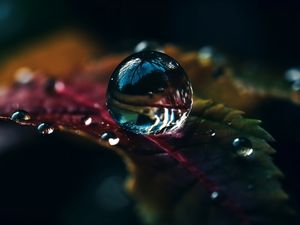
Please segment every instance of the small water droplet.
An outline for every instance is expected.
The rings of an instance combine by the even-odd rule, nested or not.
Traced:
[[[210,199],[215,203],[217,203],[221,201],[224,197],[225,196],[221,193],[223,192],[217,191],[213,191],[212,193],[211,191]]]
[[[232,144],[236,151],[236,154],[239,156],[244,157],[248,157],[252,155],[254,151],[252,147],[252,143],[251,142],[248,138],[242,137],[238,137],[233,140]]]
[[[216,66],[220,66],[226,64],[226,60],[225,57],[214,48],[211,46],[204,46],[199,50],[198,55],[199,61],[204,65],[212,65],[212,64]]]
[[[108,141],[109,144],[113,146],[118,144],[120,140],[114,133],[110,132],[106,132],[101,135],[101,139],[105,141]]]
[[[10,119],[16,122],[23,122],[27,121],[31,119],[31,117],[29,113],[23,110],[19,110],[15,111],[11,116]]]
[[[219,194],[219,193],[215,191],[211,193],[211,198],[214,199],[218,198]]]
[[[215,130],[210,129],[210,131],[209,129],[206,133],[212,137],[215,137],[216,135],[216,134]]]
[[[65,85],[63,81],[57,80],[53,78],[52,78],[48,79],[48,80],[45,85],[45,89],[47,93],[51,94],[60,93],[65,90]]]
[[[91,117],[84,117],[83,120],[84,125],[87,126],[91,125],[93,121]]]
[[[159,45],[159,44],[153,41],[142,41],[140,42],[135,46],[134,51],[135,53],[143,51],[156,51],[163,52],[163,51]]]
[[[126,130],[139,134],[155,134],[172,132],[182,126],[186,119],[192,107],[192,87],[184,70],[174,59],[167,55],[159,52],[149,51],[143,51],[132,55],[125,59],[116,69],[111,76],[115,79],[109,81],[107,105],[110,113],[115,121]],[[177,68],[169,68],[170,63]],[[148,109],[146,112],[144,109]]]
[[[294,67],[296,68],[291,68],[286,71],[284,75],[285,79],[289,82],[294,82],[300,80],[300,68],[298,68]]]
[[[50,124],[46,123],[40,123],[37,128],[38,132],[42,134],[50,134],[54,132],[54,129]]]
[[[296,80],[292,85],[292,90],[298,92],[300,91],[300,80]]]
[[[27,84],[31,82],[34,76],[32,71],[28,68],[26,67],[22,67],[18,69],[15,73],[15,79],[18,83],[23,84]]]

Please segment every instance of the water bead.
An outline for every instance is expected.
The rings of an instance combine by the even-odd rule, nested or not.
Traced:
[[[128,57],[116,68],[111,77],[108,88],[107,97],[107,106],[110,113],[113,118],[119,125],[125,129],[138,134],[157,134],[161,133],[172,132],[181,127],[188,115],[192,107],[192,90],[191,85],[185,72],[181,66],[172,58],[164,53],[152,51],[143,51],[135,54]]]
[[[91,117],[84,117],[82,120],[85,126],[87,126],[91,125],[93,121]]]
[[[223,192],[219,191],[213,191],[212,193],[211,191],[210,198],[213,203],[219,203],[226,198],[225,197],[225,196]]]
[[[214,65],[218,67],[218,66],[225,65],[226,63],[226,59],[223,54],[222,54],[214,48],[211,46],[205,46],[201,48],[200,49],[198,52],[198,58],[200,62],[204,65]]]
[[[23,84],[27,84],[31,82],[34,76],[32,71],[28,68],[26,67],[22,67],[18,69],[15,73],[15,79],[18,83]]]
[[[143,51],[156,51],[163,52],[163,51],[159,45],[159,44],[153,41],[142,41],[140,42],[135,46],[134,51],[135,53]]]
[[[252,145],[251,141],[247,138],[243,137],[238,137],[233,140],[232,144],[236,151],[236,154],[239,156],[243,157],[247,157],[253,154],[254,151]]]
[[[54,78],[49,78],[45,85],[45,91],[49,94],[56,94],[61,92],[65,89],[65,85],[63,81],[57,80]]]
[[[23,122],[27,121],[31,119],[31,117],[29,113],[23,110],[19,110],[15,111],[11,116],[10,119],[16,122]]]
[[[300,68],[291,68],[287,70],[284,75],[285,79],[289,82],[294,82],[300,80]]]
[[[118,144],[120,140],[114,133],[110,132],[106,132],[101,135],[101,139],[108,142],[109,144],[113,146]]]
[[[45,135],[48,134],[50,134],[54,132],[54,129],[50,124],[46,123],[40,123],[37,128],[38,132]]]

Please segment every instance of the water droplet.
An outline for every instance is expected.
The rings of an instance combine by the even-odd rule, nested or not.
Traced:
[[[215,137],[216,136],[216,132],[213,130],[211,129],[206,132],[206,133],[212,137]]]
[[[295,81],[292,85],[292,90],[298,92],[300,91],[300,80]]]
[[[26,67],[22,67],[18,69],[15,73],[15,79],[18,83],[23,84],[27,84],[31,82],[34,76],[32,71],[28,68]]]
[[[113,80],[109,81],[107,105],[110,113],[116,122],[125,129],[138,134],[155,134],[167,132],[171,132],[181,127],[190,112],[192,105],[192,90],[191,85],[185,72],[181,66],[172,58],[160,52],[148,51],[144,51],[132,55],[125,59],[116,69],[112,75]],[[170,69],[168,65],[171,61],[173,65],[177,65],[175,69]]]
[[[37,128],[38,132],[42,134],[50,134],[54,132],[54,129],[50,124],[46,123],[40,123]]]
[[[285,79],[289,82],[294,82],[300,80],[300,68],[291,68],[287,70],[284,75]]]
[[[233,140],[232,144],[236,151],[236,154],[239,156],[244,157],[248,157],[252,155],[254,151],[252,147],[252,144],[250,140],[246,138],[242,137],[238,137]]]
[[[159,44],[153,41],[142,41],[140,42],[135,46],[134,51],[135,53],[143,51],[156,51],[163,52],[163,51],[159,45]]]
[[[91,117],[84,117],[83,120],[84,125],[87,126],[91,125],[93,121]]]
[[[48,80],[45,85],[45,89],[47,93],[52,94],[58,93],[62,92],[65,88],[65,85],[63,81],[57,80],[53,78],[52,78],[48,79]]]
[[[199,50],[198,55],[199,61],[204,65],[212,65],[220,66],[226,64],[226,60],[225,57],[214,48],[210,46],[204,46]]]
[[[17,111],[16,111],[11,115],[10,119],[16,122],[23,122],[27,121],[31,119],[31,117],[29,113],[23,110],[19,110]]]
[[[120,140],[114,133],[110,132],[106,132],[102,134],[101,137],[102,140],[108,141],[109,144],[113,146],[118,144]]]
[[[223,193],[219,191],[213,191],[212,193],[211,191],[210,199],[215,203],[217,203],[221,201],[224,197]]]

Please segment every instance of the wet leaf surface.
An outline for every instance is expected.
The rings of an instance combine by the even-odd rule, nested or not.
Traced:
[[[222,78],[218,78],[220,83],[214,84],[209,73],[205,74],[205,68],[199,64],[194,54],[181,54],[173,48],[166,48],[165,52],[177,58],[186,70],[190,77],[196,93],[192,112],[183,128],[171,135],[146,136],[138,135],[125,131],[114,122],[108,113],[105,105],[106,101],[106,89],[109,76],[116,65],[123,59],[123,55],[106,58],[96,64],[76,71],[71,78],[63,80],[52,79],[48,74],[35,73],[31,81],[25,83],[16,83],[8,90],[2,93],[0,99],[0,111],[2,120],[10,120],[11,116],[20,110],[24,118],[24,112],[28,113],[30,119],[21,119],[15,120],[18,124],[40,127],[42,123],[55,131],[65,131],[88,138],[105,148],[114,150],[122,156],[131,175],[127,183],[127,189],[136,200],[143,219],[147,222],[154,224],[164,223],[169,224],[246,224],[286,224],[289,218],[290,210],[287,204],[287,195],[282,190],[278,181],[282,174],[273,164],[269,154],[274,152],[267,142],[273,140],[269,134],[259,127],[260,122],[256,120],[244,119],[239,111],[228,108],[207,99],[222,100],[226,103],[241,90],[236,88],[229,75]],[[229,105],[238,106],[243,109],[255,108],[258,96],[252,93],[246,96],[248,100],[234,98]],[[233,145],[233,141],[238,138],[247,140],[250,144],[243,144]],[[112,135],[120,140],[110,142]],[[218,93],[212,92],[222,86]],[[212,89],[204,88],[205,84]],[[224,92],[226,97],[220,98]],[[232,91],[227,95],[227,89]]]

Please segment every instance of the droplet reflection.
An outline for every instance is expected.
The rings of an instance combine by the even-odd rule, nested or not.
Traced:
[[[252,155],[254,151],[252,147],[252,143],[251,142],[248,138],[242,137],[238,137],[233,140],[232,144],[236,151],[236,154],[241,157],[248,157]]]
[[[116,122],[125,129],[138,134],[156,134],[176,131],[185,121],[192,107],[192,90],[191,85],[185,72],[181,66],[172,58],[165,54],[159,52],[149,51],[143,51],[132,55],[125,59],[116,69],[113,73],[109,83],[107,105],[110,113]]]
[[[109,144],[113,146],[118,144],[120,140],[114,133],[110,132],[106,132],[101,135],[101,139],[108,142]]]
[[[11,115],[10,119],[16,122],[23,122],[27,121],[31,119],[31,117],[29,113],[23,110],[19,110],[17,111],[16,111]]]
[[[53,128],[50,124],[46,123],[40,123],[37,128],[38,132],[44,135],[50,134],[54,132],[54,126]]]

